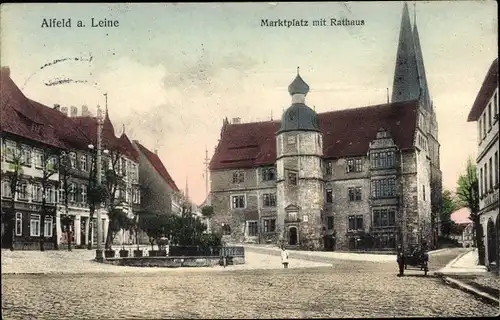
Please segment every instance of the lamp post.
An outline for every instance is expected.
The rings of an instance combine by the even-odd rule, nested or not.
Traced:
[[[98,104],[97,111],[97,136],[96,157],[96,186],[100,187],[102,183],[102,177],[101,172],[102,168],[102,133],[103,119],[102,110]],[[102,239],[102,228],[101,205],[100,201],[96,209],[97,229],[97,236],[96,261],[103,261]],[[88,148],[94,150],[94,145],[90,144]],[[107,149],[103,151],[106,153]]]

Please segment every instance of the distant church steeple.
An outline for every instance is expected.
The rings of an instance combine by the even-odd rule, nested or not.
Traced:
[[[418,32],[416,25],[416,12],[414,15],[414,26],[412,29],[408,8],[408,4],[405,2],[403,9],[397,53],[391,101],[396,102],[419,99],[424,107],[430,108],[430,98],[424,66],[423,59]]]

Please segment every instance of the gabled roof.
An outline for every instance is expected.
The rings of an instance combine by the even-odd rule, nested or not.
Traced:
[[[70,117],[57,110],[27,98],[16,85],[10,77],[10,69],[2,66],[1,77],[1,90],[0,129],[18,136],[52,146],[65,149],[73,148],[83,150],[87,149],[89,143],[96,144],[97,136],[97,117]],[[126,135],[117,138],[114,133],[114,129],[107,112],[103,125],[102,138],[104,147],[119,151],[132,160],[137,161],[138,155]],[[32,130],[33,123],[41,127],[39,131]]]
[[[135,143],[140,151],[147,159],[152,165],[155,169],[162,177],[167,184],[176,192],[179,192],[179,189],[163,164],[160,158],[154,153],[149,150],[138,142],[135,142]]]
[[[486,107],[488,102],[493,94],[496,88],[498,88],[498,57],[492,63],[484,79],[481,87],[477,95],[473,105],[468,116],[467,122],[477,121],[480,116]]]
[[[323,139],[323,157],[331,159],[366,155],[370,142],[376,138],[377,131],[382,128],[387,129],[390,133],[398,147],[402,150],[412,148],[413,144],[419,104],[416,100],[335,111],[317,114]],[[269,121],[239,124],[225,124],[220,140],[210,164],[210,170],[218,170],[244,168],[249,168],[274,164],[276,159],[276,140],[275,135],[280,126],[280,121]]]

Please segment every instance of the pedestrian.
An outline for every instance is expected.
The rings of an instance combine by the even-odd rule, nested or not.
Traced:
[[[285,269],[288,268],[288,263],[289,265],[288,258],[288,253],[285,247],[286,246],[282,246],[281,257],[281,259],[283,266]]]
[[[404,269],[405,259],[403,250],[400,244],[397,247],[397,261],[399,269],[399,272],[398,276],[403,276],[404,274]]]

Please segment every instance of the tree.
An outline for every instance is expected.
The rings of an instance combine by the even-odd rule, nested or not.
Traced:
[[[2,212],[2,221],[7,223],[7,227],[6,235],[9,239],[8,240],[10,250],[14,250],[15,222],[15,201],[16,197],[19,192],[24,192],[27,190],[21,190],[21,183],[23,175],[23,165],[25,161],[25,152],[20,143],[16,143],[16,147],[12,148],[7,147],[5,153],[5,161],[9,163],[7,170],[1,172],[3,180],[7,181],[9,188],[11,199],[11,205],[10,210]]]
[[[109,212],[108,213],[109,222],[108,231],[108,238],[110,239],[110,243],[108,248],[107,249],[111,250],[111,246],[113,241],[116,236],[116,235],[120,230],[125,229],[129,227],[129,219],[126,213],[119,209],[114,209]]]
[[[69,153],[63,151],[59,157],[59,191],[59,195],[60,197],[59,202],[61,199],[64,201],[65,213],[61,220],[61,224],[63,225],[66,232],[67,243],[68,247],[68,251],[71,251],[71,241],[70,226],[73,220],[69,214],[69,201],[70,185],[69,181],[71,176],[71,161]]]
[[[207,205],[202,208],[201,212],[204,217],[208,219],[211,219],[214,215],[215,214],[214,209],[212,206]]]
[[[154,249],[154,243],[158,241],[162,236],[162,232],[165,232],[167,236],[171,232],[170,228],[171,222],[167,216],[163,215],[158,215],[145,211],[144,211],[139,214],[138,225],[142,231],[143,230],[147,235],[153,251]]]
[[[105,165],[105,187],[107,191],[108,200],[107,203],[107,211],[110,212],[114,211],[119,206],[125,202],[125,195],[127,191],[127,186],[125,182],[126,170],[125,162],[119,161],[123,158],[121,152],[115,150],[110,152],[110,165]],[[109,226],[114,223],[108,213],[109,222],[108,229],[108,234],[106,239],[105,248],[110,250],[113,239],[111,236]],[[108,164],[107,159],[104,163]]]
[[[40,152],[42,171],[42,177],[40,178],[41,188],[42,207],[41,214],[41,221],[40,244],[40,251],[44,251],[45,231],[45,219],[47,215],[47,191],[51,188],[50,179],[52,176],[58,172],[58,165],[57,156],[54,150],[49,148],[45,148]]]
[[[458,180],[457,194],[460,200],[465,206],[471,210],[470,219],[473,223],[474,237],[474,244],[478,250],[478,257],[480,266],[485,264],[485,251],[483,237],[483,230],[480,223],[479,210],[479,185],[477,175],[477,170],[476,165],[473,164],[471,159],[468,159],[465,173],[460,176]]]
[[[441,207],[439,212],[440,216],[441,226],[441,231],[444,237],[449,237],[451,231],[455,223],[451,219],[451,214],[460,207],[451,191],[445,189],[442,194],[442,202]]]
[[[108,197],[107,189],[101,184],[100,186],[97,182],[97,157],[96,153],[93,153],[91,159],[91,163],[89,168],[89,172],[87,184],[87,204],[89,208],[89,221],[92,221],[95,213],[96,208],[101,205],[101,203],[105,202]],[[90,250],[92,249],[92,242],[90,236],[87,245],[87,249]]]

